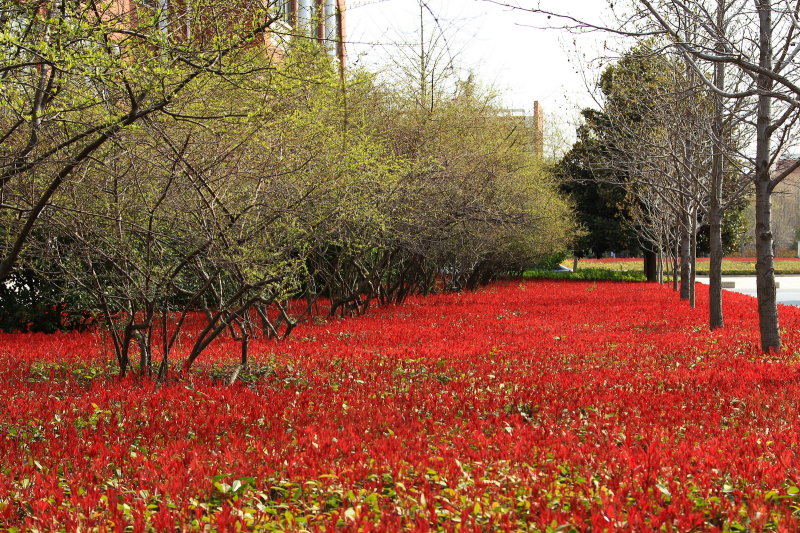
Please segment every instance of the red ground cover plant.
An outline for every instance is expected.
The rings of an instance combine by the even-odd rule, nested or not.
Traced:
[[[755,298],[725,293],[726,330],[708,333],[705,287],[698,287],[698,308],[693,311],[669,290],[653,284],[513,280],[480,291],[416,299],[354,319],[337,319],[298,327],[290,341],[252,342],[252,371],[233,387],[213,383],[220,367],[237,363],[238,344],[224,341],[204,357],[206,367],[189,381],[161,384],[115,379],[103,338],[88,334],[0,335],[0,524],[5,531],[201,531],[338,530],[361,531],[431,530],[616,531],[762,530],[798,531],[800,498],[798,465],[800,309],[781,307],[785,349],[766,358],[759,353]]]

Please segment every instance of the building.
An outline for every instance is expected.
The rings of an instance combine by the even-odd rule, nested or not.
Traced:
[[[519,121],[520,125],[529,133],[531,145],[530,148],[533,153],[541,159],[544,154],[543,110],[539,102],[534,101],[533,116],[528,115],[525,109],[508,109],[504,110],[504,114],[514,120]]]
[[[231,0],[233,1],[261,2],[269,9],[273,10],[281,19],[273,27],[271,42],[266,45],[280,47],[287,39],[298,38],[312,38],[327,46],[329,52],[339,60],[343,72],[346,59],[345,0]],[[106,9],[109,16],[124,18],[129,17],[139,19],[142,9],[154,10],[161,13],[159,24],[160,30],[186,38],[192,37],[192,21],[204,15],[195,8],[193,11],[192,0],[112,0]]]
[[[334,54],[340,60],[343,70],[346,64],[346,47],[345,0],[279,0],[276,8],[281,15],[283,24],[294,33],[306,32],[315,38],[321,43],[327,45],[332,55]]]

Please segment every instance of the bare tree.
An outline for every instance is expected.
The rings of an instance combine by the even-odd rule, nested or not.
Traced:
[[[336,120],[321,121],[323,104],[335,115],[338,111],[335,72],[324,68],[331,61],[314,49],[296,51],[273,69],[260,69],[261,54],[251,55],[252,77],[214,77],[169,111],[180,116],[222,116],[226,119],[217,121],[173,120],[170,116],[146,117],[137,128],[122,130],[53,195],[55,201],[43,212],[37,254],[49,264],[56,264],[89,298],[105,320],[122,376],[132,367],[131,348],[139,347],[139,373],[148,376],[154,373],[154,356],[161,355],[157,376],[164,379],[176,348],[182,344],[180,372],[187,372],[204,351],[223,334],[242,342],[242,358],[237,373],[247,366],[249,339],[288,333],[294,324],[282,302],[297,293],[305,274],[304,230],[298,223],[304,210],[313,209],[322,217],[328,192],[344,184],[330,162],[341,158],[340,146],[332,134]],[[309,85],[299,71],[307,76],[316,73],[315,83]]]
[[[658,35],[666,38],[698,76],[699,81],[721,98],[749,102],[756,118],[751,124],[755,134],[755,150],[747,155],[752,169],[751,176],[755,191],[758,305],[762,349],[766,352],[780,349],[780,332],[776,300],[770,197],[776,186],[800,165],[800,160],[782,170],[773,172],[775,164],[793,141],[793,129],[798,119],[800,108],[800,66],[795,60],[800,48],[796,39],[800,28],[797,6],[790,0],[688,0],[656,3],[649,0],[632,0],[620,12],[615,26],[592,22],[535,7],[525,7],[494,0],[486,1],[553,17],[565,22],[565,27],[612,32],[617,35],[637,37]],[[706,76],[706,65],[716,66],[722,64],[743,73],[748,85],[732,90],[726,82],[726,72],[715,67],[713,76]],[[715,181],[723,170],[719,153],[716,157]],[[718,247],[715,242],[714,267],[720,265]],[[719,294],[716,278],[712,294]]]
[[[105,146],[126,129],[149,117],[166,114],[177,120],[200,121],[211,117],[183,116],[175,111],[175,104],[202,81],[217,76],[238,77],[236,55],[264,36],[277,17],[269,6],[260,2],[234,5],[217,0],[193,0],[192,9],[196,12],[214,12],[214,17],[189,17],[186,12],[167,12],[164,3],[154,8],[131,3],[132,11],[124,13],[118,3],[37,0],[29,2],[2,0],[0,7],[0,84],[0,215],[12,215],[25,221],[6,236],[0,264],[0,279],[6,278],[12,271],[41,214],[53,202],[55,193]]]

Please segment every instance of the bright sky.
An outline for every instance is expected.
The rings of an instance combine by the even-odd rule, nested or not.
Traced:
[[[555,114],[563,119],[570,120],[579,108],[594,104],[585,83],[581,63],[603,55],[603,43],[607,36],[601,34],[575,35],[559,30],[543,30],[530,26],[545,26],[549,23],[558,24],[556,19],[549,21],[543,16],[503,7],[484,0],[425,0],[443,26],[453,25],[461,28],[452,40],[451,48],[462,51],[459,62],[465,69],[475,72],[480,80],[501,90],[506,107],[532,110],[534,100],[540,101],[547,115]],[[419,5],[417,0],[348,0],[347,22],[349,59],[377,68],[382,62],[381,55],[397,49],[393,44],[404,37],[411,38],[419,26]],[[602,0],[509,0],[522,5],[540,3],[542,7],[563,10],[576,17],[587,17],[597,20],[603,15],[606,2]]]

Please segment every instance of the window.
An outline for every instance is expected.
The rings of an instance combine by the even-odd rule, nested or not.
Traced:
[[[156,23],[157,28],[163,32],[167,32],[167,23],[169,11],[169,4],[168,0],[141,0],[141,3],[145,6],[152,9],[158,13],[158,17]]]
[[[291,0],[276,0],[276,6],[277,12],[281,20],[287,23],[291,22]]]

